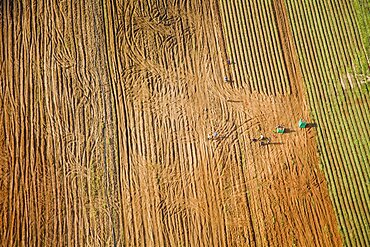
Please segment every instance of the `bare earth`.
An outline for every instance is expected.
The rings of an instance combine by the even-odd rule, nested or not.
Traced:
[[[299,118],[310,119],[301,74],[287,24],[284,10],[280,8],[281,21],[278,26],[292,90],[290,94],[273,96],[250,91],[238,86],[236,81],[224,82],[224,76],[230,75],[234,65],[227,65],[217,0],[183,1],[77,1],[73,2],[44,0],[21,3],[1,2],[0,86],[0,239],[4,246],[73,246],[105,245],[132,246],[338,246],[341,241],[323,173],[319,170],[314,128],[298,129]],[[262,134],[272,139],[270,144],[262,147],[250,140]],[[284,135],[273,133],[277,124],[282,124],[291,130]],[[208,139],[207,134],[218,133],[216,138]]]

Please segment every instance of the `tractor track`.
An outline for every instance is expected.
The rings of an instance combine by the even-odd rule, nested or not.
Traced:
[[[362,185],[364,181],[347,182],[344,177],[361,175],[364,171],[358,168],[336,169],[323,175],[318,166],[315,134],[341,136],[327,129],[311,130],[296,130],[296,119],[309,117],[305,96],[310,103],[319,96],[305,93],[306,78],[329,79],[322,71],[324,50],[313,50],[311,43],[320,43],[309,28],[301,32],[302,39],[311,42],[297,43],[295,36],[306,21],[314,26],[320,25],[304,9],[310,7],[318,8],[319,3],[305,3],[304,7],[293,2],[279,1],[170,0],[165,2],[127,0],[42,1],[30,0],[21,2],[3,1],[0,5],[1,16],[0,73],[0,241],[7,246],[39,245],[74,246],[106,245],[119,246],[279,246],[293,245],[308,246],[335,246],[341,243],[334,212],[344,205],[353,222],[345,223],[342,216],[337,219],[340,224],[355,228],[368,222],[355,214],[368,209],[366,205],[350,204],[351,200],[369,200],[364,189],[343,190],[347,186]],[[319,138],[319,144],[329,161],[354,163],[358,158],[351,154],[366,151],[366,145],[348,147],[341,142],[337,147],[350,154],[342,156],[331,140],[326,144]],[[345,49],[353,38],[360,45],[355,33],[347,38],[334,28],[334,32],[346,45],[336,44],[335,49],[340,62],[331,61],[338,67],[353,54]],[[260,146],[250,140],[262,134],[272,138],[270,146]],[[290,127],[293,131],[280,136],[271,132],[278,123]],[[322,6],[345,16],[344,10],[327,0]],[[367,243],[366,228],[354,235],[361,244]],[[334,201],[334,210],[328,194],[328,188],[344,197]],[[319,56],[318,62],[310,64],[302,63],[302,55],[310,57]],[[367,109],[346,109],[346,114],[366,115]],[[309,84],[316,90],[326,90],[321,84]],[[323,40],[330,41],[334,37],[320,32]],[[336,20],[337,24],[349,29],[351,24]],[[329,102],[329,97],[325,94],[322,101]],[[352,83],[344,77],[343,84]],[[227,59],[236,61],[227,65]],[[315,71],[311,77],[306,71]],[[330,73],[338,75],[332,67]]]

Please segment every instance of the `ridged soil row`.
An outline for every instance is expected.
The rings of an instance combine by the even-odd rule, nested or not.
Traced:
[[[284,94],[290,94],[290,89],[289,82],[287,77],[286,64],[282,64],[283,58],[282,48],[279,40],[276,21],[277,16],[271,2],[265,2],[261,3],[257,2],[220,1],[220,8],[226,41],[226,48],[230,61],[236,63],[229,66],[234,80],[233,85],[240,87],[245,87],[252,91],[256,91],[271,95]]]
[[[6,0],[2,5],[2,38],[5,42],[1,53],[10,55],[4,61],[6,71],[4,77],[4,89],[1,96],[5,110],[2,115],[4,132],[7,137],[7,146],[10,150],[8,162],[10,187],[8,193],[9,197],[3,204],[1,223],[7,225],[1,235],[2,242],[6,245],[18,245],[22,242],[32,245],[38,245],[52,242],[57,245],[73,245],[108,243],[112,232],[103,226],[109,226],[111,222],[105,211],[108,196],[99,188],[105,184],[100,178],[104,176],[104,163],[111,163],[113,156],[104,143],[109,142],[111,132],[104,133],[103,123],[109,128],[111,115],[104,119],[104,101],[110,98],[101,95],[101,85],[107,84],[104,69],[99,68],[101,75],[97,72],[99,55],[89,48],[99,43],[95,35],[100,36],[101,26],[94,27],[90,21],[99,5],[87,1],[86,5],[62,3],[56,4],[50,1],[38,2],[31,1],[20,3],[12,3]],[[87,12],[85,8],[93,5],[94,12]]]
[[[133,70],[125,70],[127,82],[119,82],[127,93],[127,107],[131,146],[129,155],[132,161],[127,180],[135,182],[129,186],[131,216],[134,222],[125,226],[133,233],[127,237],[134,243],[146,242],[155,245],[161,241],[176,245],[200,244],[209,243],[214,244],[227,242],[221,230],[222,224],[216,191],[218,186],[214,183],[216,176],[215,171],[211,169],[213,161],[205,159],[209,152],[195,147],[189,141],[200,138],[197,126],[190,111],[194,92],[204,93],[204,84],[208,82],[208,70],[212,69],[207,56],[211,49],[206,38],[213,36],[202,36],[205,32],[199,29],[204,25],[198,25],[205,15],[204,24],[211,23],[207,12],[201,13],[202,8],[210,10],[205,5],[201,8],[196,4],[190,5],[187,1],[186,6],[177,6],[186,10],[185,15],[180,15],[169,28],[174,27],[169,34],[163,29],[158,30],[146,29],[151,25],[155,25],[159,19],[147,17],[150,12],[154,17],[160,8],[156,4],[145,6],[133,2],[122,5],[127,11],[124,24],[128,28],[129,36],[118,36],[118,42],[126,48],[119,51],[122,55],[123,67],[132,66]],[[146,174],[151,173],[157,188],[154,197],[146,194]],[[158,237],[152,236],[148,230],[151,226],[152,218],[157,218],[158,226]],[[165,22],[174,12],[175,8],[169,4],[161,17]],[[164,52],[170,56],[165,59],[155,56],[155,52]],[[169,46],[163,46],[159,39],[172,40]],[[183,36],[183,29],[192,31],[188,37]],[[152,206],[154,216],[145,212]],[[145,44],[147,40],[159,40],[157,42]],[[203,144],[205,134],[203,130],[201,139]]]
[[[243,157],[240,161],[245,163],[244,180],[254,179],[246,193],[250,196],[251,228],[255,233],[255,241],[257,245],[302,243],[309,244],[337,243],[338,237],[332,223],[333,215],[330,210],[326,208],[328,202],[325,198],[325,194],[318,190],[311,191],[315,205],[308,203],[308,199],[304,195],[294,197],[289,192],[281,191],[289,183],[298,180],[296,187],[304,189],[304,184],[321,183],[322,178],[305,166],[315,161],[307,157],[315,157],[315,152],[311,150],[300,157],[296,157],[290,153],[295,153],[294,148],[278,153],[275,147],[267,151],[262,148],[254,150],[256,145],[244,145],[241,151]],[[289,24],[285,16],[283,4],[250,2],[246,3],[241,3],[234,1],[221,1],[220,5],[223,12],[224,30],[227,50],[234,52],[236,56],[244,57],[246,53],[252,51],[252,56],[248,56],[254,63],[254,69],[256,76],[263,75],[260,80],[255,81],[255,88],[261,93],[276,95],[277,88],[283,83],[271,84],[267,83],[282,77],[275,65],[271,63],[270,57],[280,55],[279,61],[286,66],[281,69],[289,79],[299,87],[300,79],[298,64],[294,55],[294,46],[289,39]],[[258,105],[260,99],[255,99],[251,97],[249,106],[245,108],[247,112],[253,108],[252,115],[271,128],[271,124],[276,124],[276,121],[282,121],[282,115],[294,111],[293,118],[297,118],[297,109],[291,108],[289,104],[302,105],[302,99],[297,103],[293,99],[283,105],[279,105],[276,100],[266,99],[265,105]],[[256,137],[258,131],[241,128],[243,133],[248,133],[248,137],[241,135],[245,142],[250,142],[250,138]],[[282,167],[294,167],[297,159],[304,168],[301,173],[295,175],[293,168],[286,170]],[[246,121],[245,116],[238,116],[235,125],[240,126]],[[287,157],[284,166],[277,168],[283,161],[278,159],[282,155]],[[309,237],[301,225],[310,225],[310,232]],[[282,177],[292,179],[281,185],[277,185]],[[329,234],[322,231],[322,224],[327,224]],[[277,201],[283,206],[279,209],[271,206]],[[310,220],[309,214],[317,214],[317,219]],[[279,224],[283,224],[287,221],[290,227],[278,227]],[[243,33],[245,29],[249,36],[246,41]],[[273,21],[267,22],[267,16],[273,16]],[[272,170],[280,172],[271,178]],[[268,6],[270,15],[262,11]],[[310,136],[305,135],[302,140],[297,140],[297,144]],[[296,221],[300,216],[306,223]],[[254,111],[260,111],[261,115],[257,117]],[[274,188],[265,190],[266,184]],[[270,100],[272,107],[267,109]],[[251,59],[254,53],[259,54]],[[274,168],[268,166],[272,163]],[[265,133],[266,129],[259,132]],[[301,147],[295,147],[298,151]],[[283,107],[284,113],[280,112]],[[304,96],[299,93],[300,98]],[[290,214],[285,213],[290,210]],[[333,233],[334,237],[329,236]],[[244,69],[241,65],[240,69]]]

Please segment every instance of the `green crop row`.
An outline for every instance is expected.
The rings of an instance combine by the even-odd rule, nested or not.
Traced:
[[[369,181],[370,169],[370,129],[368,125],[370,121],[370,102],[368,84],[366,80],[369,67],[366,67],[369,37],[366,28],[370,17],[366,14],[369,8],[360,0],[356,0],[353,4],[347,1],[326,0],[322,1],[287,1],[285,3],[289,17],[289,22],[302,69],[308,98],[312,112],[312,118],[318,125],[317,131],[322,170],[325,174],[340,228],[345,244],[351,245],[355,244],[370,245],[369,221],[370,217]],[[231,70],[238,86],[247,87],[251,90],[273,95],[290,92],[287,68],[284,59],[281,37],[282,33],[278,25],[278,10],[274,9],[273,1],[228,1],[222,0],[220,4],[228,56],[237,63]]]
[[[359,64],[365,74],[370,75],[370,64],[368,56],[370,53],[370,34],[369,30],[370,24],[370,2],[365,0],[354,0],[353,5],[355,16],[359,30],[362,40],[365,51],[361,53],[359,61]]]
[[[361,42],[358,38],[358,30],[352,18],[351,9],[348,3],[327,0],[304,2],[286,1],[293,33],[305,79],[307,93],[313,114],[313,118],[318,122],[318,139],[321,158],[321,166],[326,176],[332,199],[337,215],[338,222],[346,244],[351,245],[356,244],[369,245],[369,188],[368,184],[369,176],[369,160],[370,147],[368,142],[369,138],[369,127],[364,123],[369,122],[369,98],[360,91],[343,89],[340,83],[344,71],[349,72],[348,67],[352,67],[358,57],[358,52]]]

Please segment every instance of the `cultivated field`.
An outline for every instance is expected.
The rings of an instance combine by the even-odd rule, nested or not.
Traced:
[[[286,73],[291,83],[292,73],[302,71],[303,79],[310,105],[312,119],[317,125],[320,158],[320,169],[325,173],[339,225],[339,229],[346,245],[361,245],[366,246],[370,244],[369,210],[370,152],[369,139],[369,101],[370,63],[366,54],[370,47],[368,38],[369,32],[365,27],[370,25],[369,1],[313,1],[305,3],[288,1],[265,1],[257,3],[251,0],[247,5],[241,1],[223,1],[225,30],[228,34],[228,54],[244,63],[233,70],[234,76],[244,83],[241,85],[267,94],[290,93],[290,90],[277,90],[279,85],[287,85]],[[255,62],[257,56],[265,60],[260,64]],[[261,82],[261,77],[269,79]],[[247,72],[250,77],[243,75]]]
[[[39,1],[3,1],[0,5],[1,32],[0,53],[0,238],[3,246],[306,246],[369,245],[369,103],[367,58],[356,14],[360,5],[326,0],[321,2],[216,0],[148,1],[133,0]],[[299,129],[297,125],[300,117],[317,124],[317,128]],[[271,139],[269,145],[262,146],[251,140],[262,135]],[[288,133],[281,135],[273,132],[278,124],[285,125]]]
[[[287,1],[287,6],[297,48],[299,55],[306,84],[307,92],[311,107],[313,119],[319,124],[318,136],[321,158],[321,168],[325,174],[341,232],[346,246],[370,246],[370,141],[370,116],[369,112],[370,94],[370,61],[366,54],[365,44],[370,48],[369,40],[361,38],[368,36],[370,31],[360,33],[359,29],[365,20],[360,16],[356,16],[356,8],[364,12],[368,17],[366,25],[370,27],[370,1],[315,1],[303,4],[292,1]],[[362,4],[361,8],[356,4]]]

